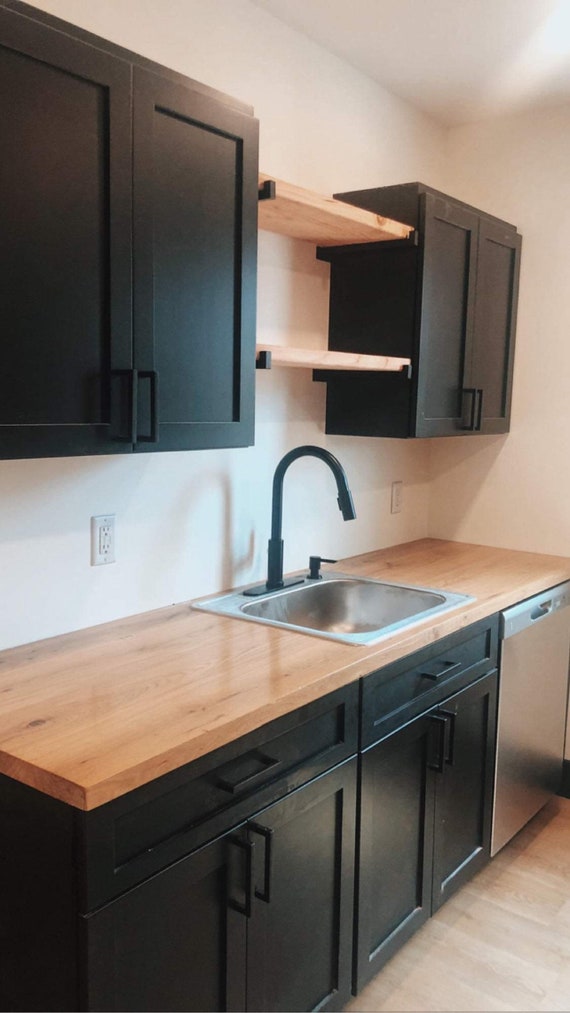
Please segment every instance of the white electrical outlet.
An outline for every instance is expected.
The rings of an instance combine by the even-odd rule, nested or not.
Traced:
[[[403,481],[393,481],[391,488],[391,514],[401,512],[403,503]]]
[[[100,515],[91,518],[91,565],[96,565],[107,564],[115,562],[115,515]]]

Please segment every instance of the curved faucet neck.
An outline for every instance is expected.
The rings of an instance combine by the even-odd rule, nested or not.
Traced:
[[[284,476],[290,464],[297,459],[304,456],[316,457],[328,465],[335,478],[338,494],[338,504],[345,520],[354,519],[356,515],[345,472],[337,458],[327,450],[316,446],[305,445],[296,448],[285,454],[277,466],[273,477],[271,534],[268,550],[268,569],[267,590],[273,590],[283,586],[283,547],[282,532],[283,488]]]

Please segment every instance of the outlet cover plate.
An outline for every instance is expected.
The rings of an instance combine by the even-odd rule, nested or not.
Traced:
[[[98,565],[107,564],[115,562],[115,515],[99,515],[91,518],[91,565]]]

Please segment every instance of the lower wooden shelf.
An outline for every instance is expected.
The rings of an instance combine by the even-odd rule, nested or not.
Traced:
[[[397,372],[408,368],[411,364],[411,359],[394,357],[288,347],[284,347],[259,343],[256,347],[257,358],[256,367],[266,369],[275,366],[324,370],[384,372]]]

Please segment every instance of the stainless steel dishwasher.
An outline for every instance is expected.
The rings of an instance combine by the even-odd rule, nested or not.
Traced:
[[[508,842],[543,805],[559,790],[562,772],[567,709],[570,638],[570,580],[522,602],[501,614],[500,630],[502,639],[500,669],[498,727],[491,851],[492,856]]]

